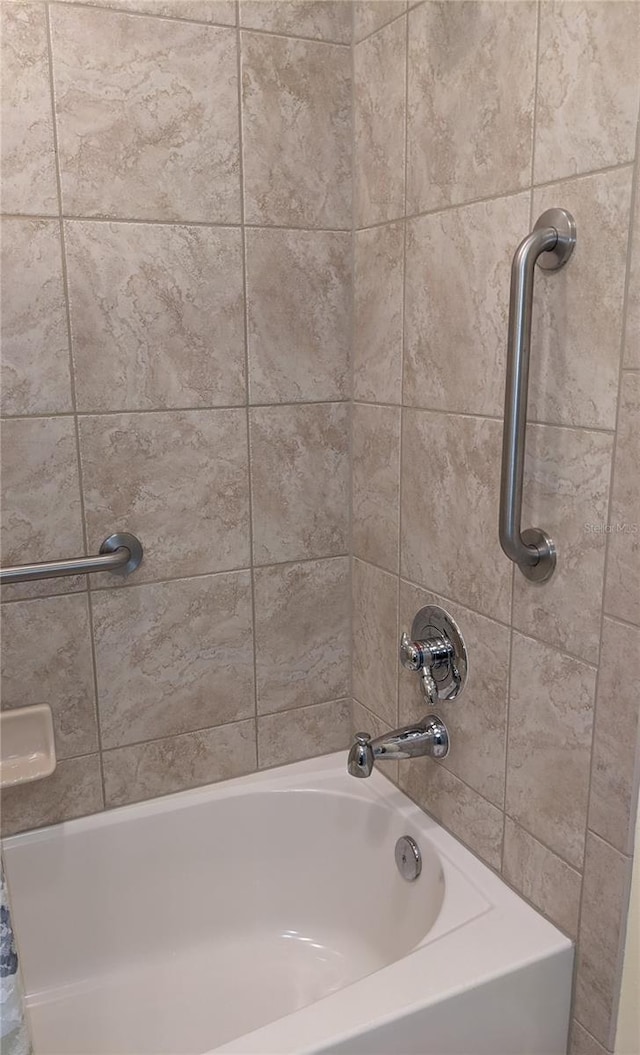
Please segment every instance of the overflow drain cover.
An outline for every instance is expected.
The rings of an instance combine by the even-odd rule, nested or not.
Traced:
[[[420,849],[415,841],[409,836],[403,836],[397,840],[395,848],[395,860],[399,871],[403,878],[408,881],[414,881],[419,877],[422,867],[422,861]]]

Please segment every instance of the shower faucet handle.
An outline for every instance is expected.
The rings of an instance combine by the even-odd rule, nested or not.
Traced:
[[[426,606],[419,611],[413,620],[411,635],[403,631],[400,642],[400,660],[403,668],[419,673],[423,692],[430,705],[437,701],[456,698],[462,692],[468,672],[467,652],[460,632],[454,620],[442,609],[437,606]]]

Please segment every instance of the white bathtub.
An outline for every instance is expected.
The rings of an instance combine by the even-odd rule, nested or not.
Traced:
[[[342,753],[77,820],[4,840],[3,850],[36,1055],[176,1055],[214,1052],[277,1055],[327,1052],[372,1055],[559,1055],[566,1050],[573,952],[571,942],[523,902],[492,873],[376,771],[368,781],[348,777]],[[394,860],[394,843],[404,833],[414,837],[422,852],[423,871],[414,883],[401,878]]]

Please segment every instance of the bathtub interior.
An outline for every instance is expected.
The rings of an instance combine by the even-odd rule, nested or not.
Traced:
[[[344,793],[327,788],[289,787],[250,791],[224,796],[188,793],[6,840],[5,852],[36,1054],[95,1055],[203,1052],[305,1007],[406,956],[442,926],[446,887],[442,862],[435,849],[381,798]],[[401,878],[393,859],[396,838],[414,833],[422,850],[422,874],[413,884]],[[469,888],[466,904],[480,911],[479,894]]]

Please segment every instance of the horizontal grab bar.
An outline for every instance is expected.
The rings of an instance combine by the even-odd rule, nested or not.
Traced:
[[[535,264],[548,271],[560,269],[571,256],[576,240],[576,227],[572,216],[564,209],[555,208],[546,211],[539,218],[532,231],[518,246],[512,262],[508,338],[499,522],[499,539],[503,551],[530,581],[545,582],[554,572],[556,561],[556,550],[553,542],[543,530],[537,527],[521,531],[522,498],[527,410],[532,308]]]
[[[43,562],[24,565],[11,566],[0,569],[0,584],[5,585],[15,583],[95,572],[120,570],[129,575],[140,565],[143,555],[143,548],[138,538],[130,533],[123,532],[110,535],[101,545],[99,555]]]

